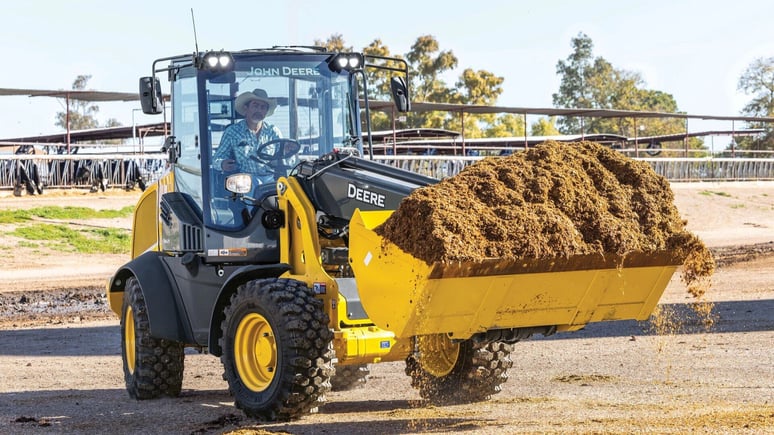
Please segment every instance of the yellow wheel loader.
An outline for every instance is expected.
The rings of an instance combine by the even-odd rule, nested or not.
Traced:
[[[320,48],[278,47],[234,52],[206,52],[162,58],[153,63],[152,75],[140,79],[141,102],[145,114],[167,113],[159,75],[165,72],[170,88],[171,133],[164,144],[169,170],[141,195],[134,214],[131,260],[120,268],[108,282],[109,305],[121,319],[123,367],[128,395],[139,400],[180,394],[187,346],[220,357],[235,405],[252,417],[270,420],[289,420],[316,409],[331,388],[342,390],[365,384],[371,363],[405,361],[407,373],[423,398],[439,402],[483,400],[498,392],[512,364],[510,354],[515,343],[534,335],[576,330],[593,321],[648,318],[680,261],[667,254],[604,259],[507,262],[494,258],[480,263],[428,264],[404,252],[374,231],[411,191],[438,181],[361,157],[371,148],[369,100],[378,89],[390,94],[398,111],[410,111],[408,66],[403,60],[352,53],[333,53]],[[255,111],[262,111],[258,133],[253,133]],[[376,68],[377,75],[366,76],[366,68]]]

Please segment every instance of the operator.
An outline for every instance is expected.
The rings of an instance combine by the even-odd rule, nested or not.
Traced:
[[[228,172],[240,171],[252,173],[261,183],[273,181],[273,173],[268,166],[268,162],[262,162],[258,157],[257,151],[261,145],[273,140],[281,139],[281,132],[277,127],[265,121],[265,118],[273,113],[277,105],[276,100],[269,98],[266,91],[262,89],[256,89],[251,92],[246,92],[239,95],[235,101],[235,111],[245,118],[225,128],[220,144],[213,157],[214,166]]]

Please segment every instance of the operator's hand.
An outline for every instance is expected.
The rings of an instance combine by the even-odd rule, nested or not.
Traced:
[[[232,172],[237,170],[237,165],[235,160],[233,159],[223,159],[221,163],[221,169],[224,171],[228,172]]]

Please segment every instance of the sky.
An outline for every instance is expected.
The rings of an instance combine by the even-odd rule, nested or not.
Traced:
[[[53,1],[27,0],[1,3],[0,45],[7,65],[0,69],[0,88],[70,89],[75,78],[80,74],[92,75],[88,87],[95,90],[137,92],[139,77],[149,75],[154,59],[193,52],[195,45],[190,9],[194,12],[199,50],[234,50],[285,45],[309,45],[337,33],[343,35],[345,43],[359,50],[378,38],[395,54],[405,54],[420,35],[434,35],[443,50],[451,50],[459,60],[458,69],[448,76],[450,85],[466,67],[486,71],[505,78],[497,106],[552,107],[552,94],[558,91],[560,79],[556,74],[556,63],[572,54],[571,39],[583,32],[594,42],[593,55],[603,57],[615,67],[640,73],[647,88],[672,94],[682,112],[707,115],[736,115],[752,97],[736,90],[740,75],[755,59],[774,57],[774,1],[664,0],[636,1],[591,0],[579,1],[539,0],[419,1],[393,0],[380,2],[343,0],[325,2],[305,0],[234,2],[215,1],[83,0]],[[46,97],[0,97],[0,138],[62,132],[55,124],[55,114],[64,110],[62,101]],[[114,118],[125,125],[159,122],[161,118],[142,115],[138,102],[126,103],[99,103],[98,121]],[[689,120],[689,131],[732,129],[731,123]]]

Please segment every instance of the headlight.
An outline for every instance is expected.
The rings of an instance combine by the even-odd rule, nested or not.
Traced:
[[[197,65],[199,69],[206,69],[216,71],[221,71],[225,72],[231,69],[234,61],[233,57],[230,53],[222,51],[218,52],[211,51],[206,53],[198,59]]]
[[[355,70],[361,68],[364,63],[363,55],[359,53],[339,53],[332,56],[328,61],[329,68],[335,72],[340,72],[343,70]]]
[[[239,194],[246,194],[252,192],[252,178],[250,174],[242,173],[237,173],[239,174],[234,174],[227,177],[225,183],[225,187],[228,192]]]

